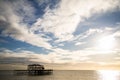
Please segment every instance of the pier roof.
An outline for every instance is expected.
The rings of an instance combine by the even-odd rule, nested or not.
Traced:
[[[42,66],[44,65],[36,64],[31,64],[29,65],[27,66]]]

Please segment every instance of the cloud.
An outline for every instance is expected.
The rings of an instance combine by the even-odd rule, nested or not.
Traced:
[[[27,22],[23,20],[26,19],[31,20],[33,18],[34,14],[33,14],[34,12],[33,7],[29,4],[27,3],[29,2],[25,2],[21,0],[20,1],[16,1],[12,3],[13,2],[6,2],[2,1],[4,2],[1,1],[0,6],[1,10],[0,15],[1,15],[0,20],[0,24],[1,22],[0,26],[2,27],[0,27],[2,30],[1,34],[5,36],[8,36],[13,38],[14,39],[24,42],[34,45],[34,46],[43,47],[47,49],[50,49],[51,47],[51,46],[47,41],[49,40],[44,38],[40,35],[37,35],[30,31],[29,28],[30,26],[26,23],[24,22]],[[23,9],[21,12],[17,12],[22,9]]]
[[[58,42],[64,41],[68,41],[72,38],[74,38],[73,32],[74,33],[78,25],[82,20],[83,22],[85,18],[88,18],[92,16],[93,15],[106,12],[108,11],[112,11],[116,9],[119,5],[120,1],[118,0],[106,0],[108,1],[100,0],[99,2],[96,0],[91,1],[91,0],[84,1],[78,0],[80,1],[76,0],[70,0],[72,1],[66,0],[61,0],[61,2],[57,4],[60,6],[54,9],[50,9],[49,7],[44,11],[46,11],[42,18],[37,19],[37,22],[35,23],[34,30],[43,30],[43,32],[50,32],[54,34],[57,39],[58,37]],[[89,3],[89,7],[88,5]]]
[[[27,64],[31,62],[41,63],[45,62],[43,63],[50,63],[49,58],[50,57],[48,57],[44,54],[37,54],[33,52],[23,50],[17,51],[13,51],[6,49],[1,49],[0,56],[0,63],[26,63]]]
[[[104,27],[100,28],[102,27],[95,28],[97,27],[93,28],[90,28],[85,31],[82,33],[75,36],[74,35],[74,39],[73,37],[70,41],[74,41],[75,43],[75,45],[83,44],[85,45],[81,45],[85,48],[84,49],[88,47],[92,47],[90,48],[97,47],[94,45],[98,45],[97,42],[100,38],[108,36],[113,36],[115,38],[115,42],[120,42],[119,41],[119,27],[118,26],[114,26],[110,27],[111,26],[105,26],[107,27],[102,28]],[[116,43],[114,44],[118,45]]]
[[[120,37],[120,31],[116,31],[113,35],[117,37]]]
[[[1,28],[3,29],[2,34],[5,36],[9,36],[17,40],[21,41],[34,45],[34,46],[43,47],[47,49],[51,49],[52,47],[52,46],[48,41],[53,39],[47,36],[46,34],[49,33],[53,34],[56,38],[56,42],[68,41],[72,41],[75,37],[73,34],[75,31],[79,23],[85,19],[86,18],[88,18],[94,14],[113,10],[118,6],[119,0],[118,1],[110,0],[105,1],[105,2],[102,0],[98,3],[98,2],[99,1],[95,0],[92,2],[89,0],[85,1],[81,1],[71,0],[72,1],[67,0],[63,0],[57,4],[55,4],[59,6],[53,9],[49,8],[49,5],[45,10],[45,14],[41,17],[36,20],[35,12],[36,10],[34,6],[28,1],[24,1],[20,0],[21,1],[16,1],[12,2],[6,1],[7,2],[1,1],[0,4],[1,4],[0,21],[2,27]],[[29,21],[30,23],[32,19],[37,21],[34,23],[32,24],[34,25],[29,25]],[[92,33],[92,32],[96,32],[91,30],[87,33],[86,37]],[[39,0],[38,1],[40,5],[44,3],[44,1],[40,1],[40,3]],[[36,31],[40,31],[36,34],[35,33]],[[49,2],[50,1],[46,0],[45,2]],[[47,37],[47,38],[43,37],[43,35]],[[88,5],[89,3],[89,7]],[[102,5],[104,6],[101,6]]]
[[[64,44],[60,43],[62,44],[57,44],[60,46],[64,46]]]
[[[90,50],[79,50],[70,52],[70,51],[60,49],[56,49],[55,52],[50,52],[49,54],[35,53],[31,51],[21,50],[17,51],[13,51],[6,49],[1,49],[0,52],[0,63],[23,63],[27,64],[32,63],[56,63],[54,64],[65,63],[73,64],[80,63],[87,63],[92,61],[92,62],[96,63],[103,62],[107,64],[107,62],[111,63],[110,62],[114,63],[118,62],[118,61],[120,58],[120,53],[119,55],[120,49],[119,52],[117,51],[108,54],[96,51]]]
[[[77,46],[84,44],[84,42],[79,42],[75,43],[76,47]]]
[[[32,62],[37,63],[76,63],[74,62],[79,61],[79,60],[78,56],[80,55],[74,55],[68,51],[67,51],[60,49],[56,49],[56,52],[52,52],[48,54],[37,54],[33,52],[23,50],[17,51],[13,51],[6,49],[1,49],[0,56],[0,63],[28,63]],[[88,59],[84,57],[81,57],[80,60],[83,60],[81,61]],[[67,54],[64,54],[65,53]]]
[[[92,62],[101,62],[101,61],[97,55],[102,55],[100,56],[106,55],[110,56],[104,52],[96,50],[94,44],[95,44],[94,39],[98,38],[101,34],[113,34],[116,38],[120,36],[120,34],[119,30],[116,30],[108,27],[104,28],[90,28],[83,32],[83,33],[76,35],[73,34],[81,23],[83,21],[88,18],[95,15],[95,14],[99,14],[111,11],[113,11],[117,8],[119,8],[119,5],[120,1],[118,0],[100,0],[98,3],[98,0],[92,0],[94,1],[89,0],[83,1],[85,0],[62,0],[58,2],[57,7],[56,7],[52,9],[48,6],[47,7],[44,11],[46,13],[40,17],[36,18],[35,12],[36,10],[34,6],[28,1],[25,1],[22,0],[13,2],[6,1],[8,2],[0,1],[0,24],[1,34],[4,36],[8,36],[16,40],[17,40],[28,43],[32,45],[45,48],[50,50],[52,51],[47,53],[49,54],[40,53],[36,53],[29,51],[21,50],[17,51],[13,51],[6,49],[2,50],[0,53],[0,61],[3,62],[9,62],[9,60],[11,64],[12,62],[17,63],[30,62],[57,63],[71,63]],[[73,43],[72,42],[76,45],[83,45],[84,43],[83,49],[80,48],[79,50],[71,51],[63,48],[59,48],[59,46],[65,47],[66,45],[59,42],[64,42],[65,44],[65,40],[67,42]],[[111,51],[110,54],[113,54],[113,57],[109,57],[112,58],[108,60],[109,62],[112,60],[115,62],[117,61],[113,59],[115,58],[119,59],[115,55],[119,54],[120,50],[118,46],[118,49]],[[38,2],[40,1],[39,6],[43,4],[44,2],[43,0],[38,0]],[[58,43],[57,47],[53,47],[52,42],[54,44]],[[46,0],[45,0],[47,4],[50,1]],[[102,61],[107,62],[105,58]],[[49,34],[51,35],[49,37],[48,33]],[[32,24],[29,23],[33,22],[32,23]],[[91,37],[92,36],[93,36],[95,37]],[[90,36],[91,38],[89,39]]]
[[[74,41],[76,43],[75,45],[80,44],[81,45],[81,44],[85,44],[85,43],[88,44],[87,42],[93,41],[93,40],[91,40],[93,37],[91,37],[92,36],[94,35],[94,38],[96,37],[96,35],[99,36],[100,34],[104,32],[107,32],[107,30],[106,29],[100,29],[100,28],[91,28],[86,30],[86,31],[84,31],[84,32],[78,35],[75,36],[72,39],[68,41]],[[76,42],[78,42],[77,44]],[[90,37],[90,40],[89,37]],[[85,41],[84,41],[85,40]],[[90,44],[90,43],[89,44]]]

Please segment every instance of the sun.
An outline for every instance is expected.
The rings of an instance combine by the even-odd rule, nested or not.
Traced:
[[[98,39],[97,44],[97,49],[98,49],[102,51],[110,51],[114,48],[115,44],[115,40],[114,36],[110,35],[108,36],[104,36]]]

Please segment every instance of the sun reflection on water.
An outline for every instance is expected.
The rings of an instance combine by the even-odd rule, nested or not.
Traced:
[[[119,78],[120,76],[120,72],[119,71],[109,70],[100,70],[98,71],[97,71],[99,78],[99,80],[119,80],[120,78]]]

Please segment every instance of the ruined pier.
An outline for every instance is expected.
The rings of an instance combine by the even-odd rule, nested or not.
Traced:
[[[35,64],[31,64],[30,66],[29,64],[27,70],[14,70],[15,74],[20,75],[26,74],[31,75],[47,75],[52,74],[53,70],[51,69],[45,69],[43,65]]]

